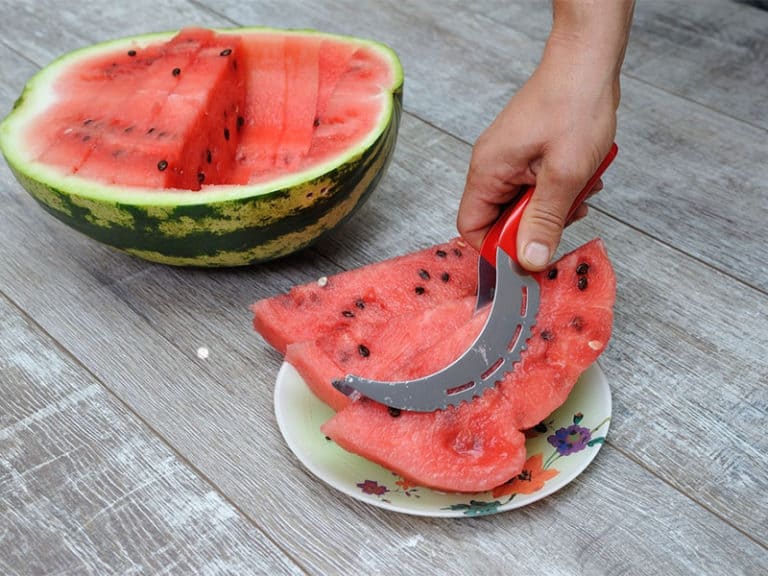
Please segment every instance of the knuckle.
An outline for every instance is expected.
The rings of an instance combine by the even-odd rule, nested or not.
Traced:
[[[547,177],[550,184],[559,190],[568,189],[575,187],[581,179],[583,170],[579,170],[575,165],[564,163],[555,163],[548,167]],[[585,178],[589,177],[588,173]]]
[[[559,232],[565,226],[565,216],[556,206],[545,203],[535,205],[530,207],[528,218],[530,225],[542,229],[555,233]]]

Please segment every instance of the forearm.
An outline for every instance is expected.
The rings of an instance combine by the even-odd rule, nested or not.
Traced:
[[[615,97],[618,106],[618,86],[620,70],[624,59],[634,7],[634,0],[553,0],[553,23],[550,35],[545,48],[542,64],[559,68],[573,80],[592,82],[596,84],[613,84],[616,92]]]

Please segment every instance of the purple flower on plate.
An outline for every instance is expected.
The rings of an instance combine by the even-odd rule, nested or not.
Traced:
[[[379,484],[373,480],[366,480],[361,483],[357,483],[357,486],[361,489],[363,493],[367,494],[371,494],[375,495],[380,496],[384,494],[389,491],[387,487]]]
[[[583,450],[591,439],[592,432],[588,429],[574,424],[567,427],[556,430],[555,433],[547,437],[547,441],[554,447],[560,455],[565,456]]]

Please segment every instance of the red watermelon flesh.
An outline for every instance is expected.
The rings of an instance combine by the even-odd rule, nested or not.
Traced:
[[[286,42],[285,68],[286,72],[286,85],[293,87],[304,87],[300,90],[292,89],[287,91],[285,97],[285,113],[282,132],[279,142],[279,156],[276,161],[289,170],[301,163],[309,151],[316,127],[317,97],[320,81],[319,57],[321,44],[321,38],[299,39],[289,37]]]
[[[207,184],[236,184],[259,183],[319,165],[347,149],[356,148],[371,132],[392,95],[380,88],[391,85],[393,69],[386,57],[360,43],[348,43],[322,34],[281,32],[254,29],[240,35],[193,28],[184,30],[169,41],[134,44],[110,53],[101,52],[68,69],[66,75],[58,78],[54,86],[55,101],[29,133],[34,136],[26,144],[40,161],[96,181],[142,188],[171,188],[197,190]]]
[[[284,354],[289,344],[317,339],[355,324],[363,323],[375,331],[381,330],[393,317],[404,314],[415,315],[419,312],[476,293],[478,254],[459,238],[449,242],[368,266],[359,270],[345,272],[314,282],[292,288],[288,293],[258,301],[251,307],[254,314],[254,327],[275,349]]]
[[[408,376],[404,369],[420,353],[438,343],[444,336],[460,329],[469,321],[474,310],[475,296],[469,296],[417,312],[418,322],[414,322],[414,314],[397,315],[384,322],[378,322],[372,326],[369,322],[351,323],[325,333],[321,338],[296,342],[287,346],[285,360],[294,366],[317,397],[337,411],[351,403],[350,398],[336,390],[332,383],[348,374],[362,374],[373,379],[390,380]]]
[[[393,412],[373,401],[362,399],[347,405],[322,427],[322,432],[347,450],[378,463],[417,484],[447,491],[470,492],[489,490],[520,473],[526,455],[522,430],[537,424],[564,402],[581,373],[595,361],[605,348],[610,337],[615,289],[615,278],[602,241],[594,240],[562,258],[547,271],[535,275],[541,287],[541,302],[535,327],[520,363],[498,386],[472,402],[433,413]],[[390,367],[391,379],[421,377],[449,364],[471,344],[484,323],[484,318],[478,314],[458,330],[446,330],[432,347],[415,353],[402,364]],[[435,320],[435,313],[413,319],[414,326]],[[372,366],[369,374],[378,374],[380,369]],[[446,313],[454,313],[456,309],[446,307]],[[371,366],[377,360],[370,354]],[[439,330],[441,323],[432,324]]]
[[[284,126],[284,101],[287,90],[285,62],[285,37],[280,35],[267,35],[259,42],[246,45],[246,60],[248,72],[247,83],[247,91],[250,95],[246,105],[245,124],[243,128],[243,137],[238,154],[238,161],[242,167],[241,173],[246,181],[250,176],[257,177],[271,173],[274,168],[278,142]]]
[[[349,67],[349,63],[358,48],[349,44],[326,39],[323,43],[323,47],[319,55],[319,65],[323,72],[319,79],[316,108],[317,118],[323,117],[328,104],[336,90],[337,84]]]
[[[234,137],[238,113],[244,104],[243,74],[235,67],[239,54],[239,38],[218,38],[211,31],[187,30],[162,47],[151,47],[149,56],[121,54],[127,62],[126,69],[108,82],[110,70],[124,66],[112,66],[108,59],[96,66],[85,67],[82,74],[60,79],[57,91],[65,95],[71,92],[93,94],[93,98],[62,100],[52,116],[41,119],[35,139],[46,147],[39,159],[49,163],[68,163],[73,173],[119,185],[199,190],[203,181],[220,182],[220,171],[229,172],[233,163],[236,144]],[[216,165],[207,162],[208,155],[217,159]],[[56,122],[51,119],[66,118],[69,122]],[[220,56],[224,50],[230,50],[229,56]],[[225,139],[225,129],[232,133]]]

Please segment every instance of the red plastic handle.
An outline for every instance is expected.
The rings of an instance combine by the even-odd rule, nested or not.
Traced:
[[[527,188],[517,201],[506,209],[488,232],[481,247],[480,255],[496,268],[496,249],[499,245],[515,262],[519,263],[517,255],[517,235],[522,215],[536,187]],[[566,221],[570,220],[576,210],[580,206],[599,179],[617,155],[618,147],[614,142],[609,152],[596,171],[576,198],[567,216]]]

